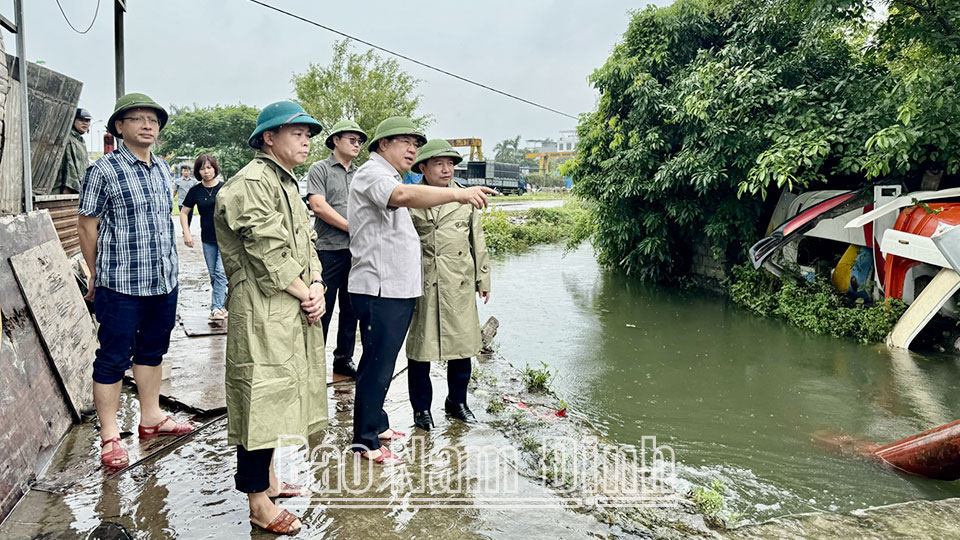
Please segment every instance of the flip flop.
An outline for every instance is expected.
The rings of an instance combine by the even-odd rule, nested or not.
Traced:
[[[292,524],[298,519],[295,515],[286,510],[282,510],[266,527],[254,523],[251,519],[251,523],[255,528],[276,534],[293,536],[300,532],[300,527],[292,528]]]
[[[115,437],[101,442],[101,448],[111,443],[115,443],[114,449],[102,454],[101,461],[104,466],[115,469],[124,467],[129,464],[129,457],[127,452],[119,437]]]

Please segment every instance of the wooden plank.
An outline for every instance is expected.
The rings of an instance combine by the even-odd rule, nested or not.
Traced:
[[[47,208],[51,216],[54,221],[65,218],[73,218],[75,221],[78,215],[77,206],[64,208],[54,207]]]
[[[34,194],[45,194],[49,193],[55,181],[81,92],[83,84],[79,81],[35,63],[27,62],[29,113],[33,188]],[[11,55],[7,55],[7,68],[11,69],[17,59]],[[18,71],[10,69],[11,81],[18,81]]]
[[[216,321],[210,320],[206,313],[200,313],[188,312],[180,314],[180,321],[187,336],[194,337],[201,336],[227,334],[227,320],[220,320]]]
[[[5,261],[11,256],[44,242],[58,239],[46,211],[14,216],[0,216],[0,300],[3,338],[0,347],[0,425],[4,426],[0,442],[0,519],[4,518],[22,496],[22,489],[31,475],[40,473],[48,458],[72,424],[72,415],[60,387],[55,370],[48,360],[11,267]]]
[[[21,138],[17,135],[10,137],[3,137],[0,152],[0,214],[17,214],[23,211],[23,151]],[[12,133],[19,133],[22,111],[20,102],[19,83],[11,78],[8,85],[8,90],[4,94],[6,98],[3,114],[3,126],[12,126],[14,131],[6,130]],[[6,65],[3,65],[1,79],[6,81]]]
[[[93,363],[97,346],[96,331],[65,254],[58,240],[46,242],[9,259],[43,343],[59,375],[60,381],[65,389],[74,413],[79,420],[82,413],[93,409],[92,394]]]

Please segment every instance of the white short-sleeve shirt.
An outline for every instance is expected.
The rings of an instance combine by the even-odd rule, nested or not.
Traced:
[[[407,208],[389,206],[389,200],[394,190],[403,183],[398,171],[376,152],[372,152],[369,160],[356,170],[349,188],[348,216],[352,262],[348,282],[348,292],[390,298],[416,298],[422,296],[423,283],[420,241]]]

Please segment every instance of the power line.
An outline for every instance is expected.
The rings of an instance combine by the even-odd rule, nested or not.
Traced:
[[[96,20],[98,15],[100,4],[100,0],[97,0],[97,2],[94,16],[89,25],[85,30],[81,31],[77,29],[69,19],[64,10],[59,0],[55,0],[64,18],[71,29],[79,34],[85,34],[90,31]]]
[[[492,87],[434,66],[362,39],[348,34],[317,22],[258,0],[250,0],[251,2],[331,32],[366,45],[386,53],[400,58],[429,69],[465,82],[499,94],[548,111],[576,120],[577,117],[529,100]]]

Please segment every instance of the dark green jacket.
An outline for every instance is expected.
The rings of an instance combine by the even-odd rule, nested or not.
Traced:
[[[80,133],[71,128],[67,139],[62,161],[56,180],[51,190],[51,194],[61,194],[63,186],[75,192],[79,192],[85,173],[90,164],[85,143]]]

